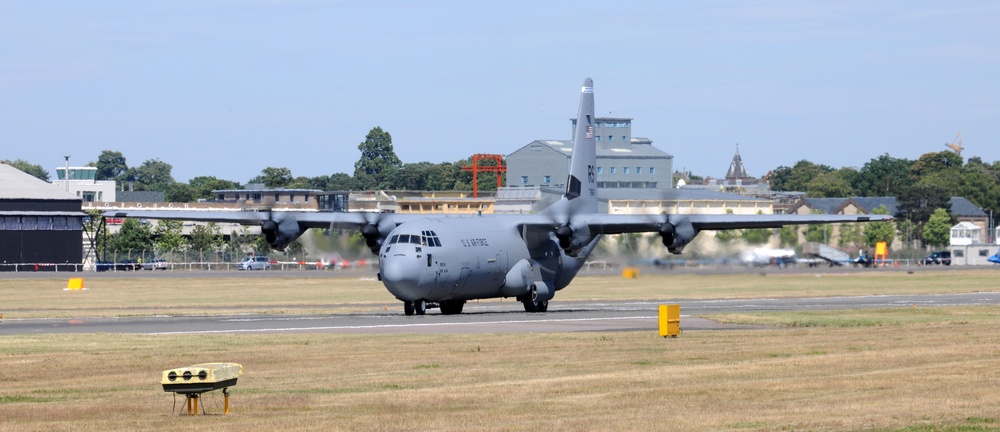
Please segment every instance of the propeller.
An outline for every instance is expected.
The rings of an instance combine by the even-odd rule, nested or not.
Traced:
[[[557,240],[560,248],[569,256],[578,256],[579,252],[591,241],[593,237],[587,224],[575,222],[572,217],[576,212],[571,202],[565,201],[560,201],[546,209],[544,213],[549,216],[554,227],[553,233]]]
[[[689,218],[683,215],[668,215],[667,221],[660,224],[658,231],[663,243],[672,254],[680,254],[685,246],[694,239],[698,232],[693,226]]]
[[[397,226],[390,218],[386,217],[386,213],[379,213],[371,212],[369,213],[355,213],[363,218],[363,224],[361,224],[359,230],[366,244],[373,254],[378,254],[381,246],[390,232]],[[331,229],[336,229],[338,224],[336,221],[331,221]],[[356,220],[348,226],[358,227]],[[339,226],[339,228],[344,228],[348,225]]]
[[[280,213],[276,220],[272,211],[269,207],[266,211],[266,218],[261,221],[261,231],[264,236],[267,243],[274,249],[279,251],[283,250],[293,241],[299,237],[305,232],[306,228],[300,225],[293,214],[289,213]]]

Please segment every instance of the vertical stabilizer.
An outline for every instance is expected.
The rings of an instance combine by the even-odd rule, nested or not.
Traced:
[[[570,172],[566,183],[567,187],[564,198],[571,201],[573,210],[589,213],[596,213],[598,208],[597,203],[596,162],[596,143],[594,135],[595,121],[595,106],[592,79],[588,78],[583,82],[573,142],[573,151],[570,166]]]

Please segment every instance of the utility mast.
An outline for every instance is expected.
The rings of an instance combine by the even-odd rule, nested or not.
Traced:
[[[944,146],[954,151],[960,156],[963,149],[962,145],[962,141],[961,132],[959,131],[954,141],[950,143],[946,143]]]

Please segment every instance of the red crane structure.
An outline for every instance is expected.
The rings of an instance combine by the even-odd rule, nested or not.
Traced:
[[[478,193],[477,172],[493,172],[497,173],[497,184],[498,190],[502,185],[502,177],[501,173],[507,172],[506,166],[503,165],[503,155],[497,154],[474,154],[472,158],[473,165],[462,167],[463,170],[472,172],[473,197],[478,199]],[[479,159],[490,160],[494,160],[497,165],[479,165]]]

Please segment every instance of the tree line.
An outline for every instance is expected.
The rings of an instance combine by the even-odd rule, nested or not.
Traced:
[[[810,198],[844,198],[854,196],[894,196],[898,203],[896,218],[898,231],[918,240],[924,240],[924,229],[936,209],[949,210],[951,196],[965,197],[988,213],[1000,210],[1000,161],[988,163],[976,156],[965,160],[958,154],[948,150],[923,154],[914,160],[884,154],[868,161],[859,169],[851,167],[836,168],[802,159],[792,166],[779,166],[764,176],[773,191],[802,191]],[[290,188],[349,191],[368,190],[472,190],[472,173],[462,169],[471,165],[471,157],[454,162],[433,163],[429,162],[403,163],[394,152],[391,135],[379,127],[373,127],[357,147],[360,153],[353,174],[337,173],[313,177],[295,176],[288,167],[267,167],[245,183],[260,183],[269,188]],[[168,202],[191,202],[214,199],[213,190],[241,189],[244,183],[208,175],[195,177],[188,182],[176,182],[171,175],[172,165],[158,159],[147,160],[138,166],[130,166],[121,151],[105,150],[87,166],[97,167],[97,180],[115,180],[120,186],[142,191],[161,191]],[[40,166],[20,159],[4,162],[44,180],[49,180],[48,172]],[[481,173],[478,177],[479,190],[496,191],[496,173]],[[496,164],[486,160],[485,165]]]
[[[428,162],[403,163],[394,152],[391,135],[379,127],[373,127],[358,147],[360,155],[353,174],[337,173],[312,177],[295,176],[288,167],[264,167],[260,174],[244,182],[222,179],[209,175],[194,177],[188,182],[177,182],[172,176],[172,165],[158,159],[147,160],[138,166],[130,166],[121,151],[103,150],[96,160],[86,164],[96,168],[96,180],[115,180],[119,188],[141,191],[163,191],[167,202],[196,202],[200,199],[210,200],[214,198],[212,190],[240,189],[246,184],[263,183],[267,188],[314,189],[330,191],[388,190],[426,190],[431,191],[454,190],[472,191],[472,173],[462,168],[472,165],[471,157],[453,162],[432,163]],[[4,162],[48,182],[50,173],[39,165],[19,159]],[[479,191],[496,191],[496,173],[479,173],[477,179]],[[495,161],[483,161],[480,165],[495,165]]]

